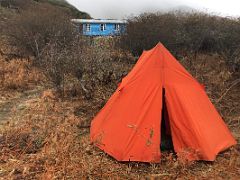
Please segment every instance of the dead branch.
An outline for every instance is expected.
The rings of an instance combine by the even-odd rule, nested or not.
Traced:
[[[227,93],[235,86],[240,83],[240,79],[238,79],[234,81],[228,89],[226,89],[226,90],[216,102],[219,103],[224,97],[224,95],[225,97]]]

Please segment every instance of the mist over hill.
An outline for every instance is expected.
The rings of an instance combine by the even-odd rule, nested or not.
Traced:
[[[214,0],[210,1],[196,0],[192,1],[188,0],[169,0],[171,1],[163,0],[134,0],[130,1],[126,0],[121,0],[121,2],[114,1],[110,0],[98,1],[100,0],[66,0],[80,10],[86,11],[86,12],[90,13],[92,17],[97,18],[117,18],[115,19],[127,18],[130,16],[136,16],[142,13],[152,13],[159,12],[163,13],[171,11],[182,11],[186,12],[197,11],[222,16],[231,16],[238,17],[240,14],[238,8],[240,6],[240,2],[235,0],[221,1]]]

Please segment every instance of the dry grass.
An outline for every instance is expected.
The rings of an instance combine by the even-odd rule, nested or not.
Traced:
[[[35,96],[24,101],[22,108],[12,108],[8,121],[1,130],[0,135],[0,177],[4,179],[80,179],[84,178],[97,179],[115,178],[124,179],[140,179],[144,177],[151,179],[192,179],[196,178],[203,179],[239,179],[240,175],[240,146],[238,145],[220,154],[214,162],[186,162],[176,157],[175,153],[163,153],[161,162],[159,164],[128,162],[130,163],[122,163],[118,162],[90,144],[89,139],[89,128],[86,128],[92,119],[109,97],[113,90],[104,86],[98,88],[94,99],[90,101],[80,97],[59,99],[52,90],[46,90],[39,96]],[[224,64],[217,55],[210,56],[206,55],[201,55],[190,65],[187,59],[181,61],[192,73],[196,77],[206,85],[206,89],[213,101],[223,115],[237,140],[240,141],[239,133],[240,129],[239,123],[240,119],[239,109],[240,105],[239,96],[239,87],[235,86],[222,98],[221,102],[217,103],[219,98],[232,83],[235,79],[234,75],[230,73]],[[22,79],[26,85],[32,84],[30,80]],[[18,78],[17,73],[12,73],[12,78]],[[19,64],[19,61],[12,61],[16,63]],[[14,70],[18,73],[18,68]],[[66,95],[68,94],[68,90],[66,90]],[[33,73],[30,69],[30,74]]]
[[[44,77],[43,76],[37,69],[32,67],[31,62],[30,60],[24,59],[13,59],[9,61],[7,61],[0,56],[0,89],[3,90],[3,89],[8,90],[25,90],[30,88],[41,82],[43,82]]]

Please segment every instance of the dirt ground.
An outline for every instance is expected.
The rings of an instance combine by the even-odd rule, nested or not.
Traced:
[[[22,112],[22,109],[23,111],[26,105],[24,104],[29,100],[37,96],[39,96],[40,90],[41,89],[35,89],[33,90],[25,91],[21,93],[17,93],[12,97],[6,97],[2,96],[0,100],[0,124],[2,125],[8,121],[10,118],[10,120],[15,119],[13,120],[20,119],[20,115],[25,112]]]

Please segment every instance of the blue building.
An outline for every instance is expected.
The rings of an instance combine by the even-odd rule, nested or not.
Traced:
[[[120,20],[99,19],[72,19],[72,21],[75,25],[80,33],[86,36],[113,36],[120,35],[124,33],[126,29],[126,21]]]

